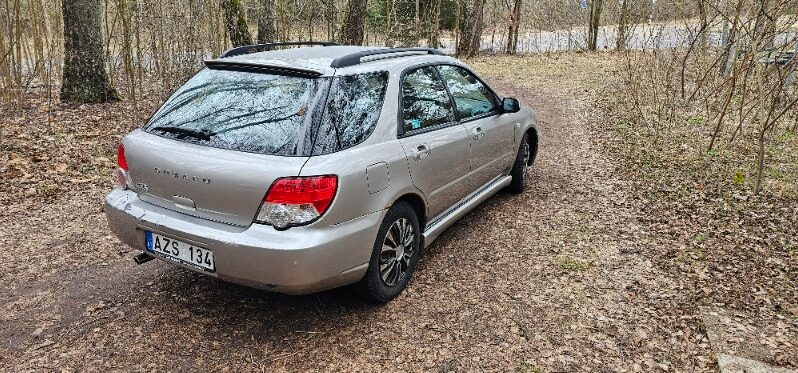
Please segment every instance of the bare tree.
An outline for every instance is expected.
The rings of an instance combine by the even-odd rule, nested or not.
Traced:
[[[588,38],[587,42],[588,50],[593,51],[597,50],[597,41],[601,14],[602,10],[603,0],[593,0],[590,5],[589,25],[588,32]]]
[[[224,14],[227,32],[231,42],[234,47],[253,44],[252,37],[249,31],[242,5],[240,0],[222,0],[221,4]]]
[[[257,38],[259,44],[274,42],[277,38],[276,19],[275,15],[274,2],[273,0],[261,0],[261,11],[258,20],[258,31]]]
[[[618,28],[616,38],[616,50],[623,50],[626,48],[627,40],[627,33],[629,29],[628,22],[628,18],[629,7],[628,0],[620,0],[620,8],[619,15]]]
[[[345,20],[343,24],[341,35],[341,41],[345,44],[358,45],[362,45],[364,40],[364,26],[367,1],[365,0],[348,0],[347,11]]]
[[[699,49],[703,51],[707,48],[708,40],[708,27],[709,23],[707,11],[708,5],[706,0],[696,0],[696,6],[698,10],[699,20],[700,21],[698,35],[698,41]]]
[[[506,49],[506,53],[511,54],[515,54],[517,49],[518,37],[521,16],[522,0],[514,0],[510,15],[508,22],[508,36]]]
[[[119,101],[119,96],[109,81],[103,58],[103,44],[100,24],[101,14],[100,0],[72,0],[62,2],[62,7],[64,26],[64,66],[61,91],[61,100],[68,101],[92,103]]]
[[[469,15],[466,20],[465,24],[462,25],[459,30],[459,38],[456,49],[456,55],[461,57],[468,58],[475,56],[479,50],[481,40],[482,28],[482,20],[484,4],[484,0],[473,0],[470,6],[470,10],[466,8],[464,11]],[[466,7],[469,5],[464,3],[463,6]]]

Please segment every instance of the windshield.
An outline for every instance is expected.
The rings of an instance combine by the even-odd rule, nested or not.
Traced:
[[[220,148],[273,155],[297,155],[298,145],[303,137],[306,121],[315,106],[321,91],[329,80],[325,78],[310,78],[267,74],[260,72],[251,72],[215,70],[205,68],[192,78],[170,97],[167,101],[153,116],[145,127],[146,131],[158,135]]]

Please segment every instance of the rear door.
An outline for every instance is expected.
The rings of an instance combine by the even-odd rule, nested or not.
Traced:
[[[405,73],[400,83],[401,89],[400,141],[407,156],[413,183],[426,195],[429,217],[435,217],[465,197],[470,191],[466,181],[470,170],[470,161],[469,136],[464,127],[457,122],[450,98],[434,67],[426,66]]]
[[[469,181],[472,188],[476,189],[484,185],[498,176],[512,163],[514,130],[511,118],[501,115],[501,108],[499,99],[491,90],[472,73],[463,67],[451,65],[439,65],[438,69],[451,94],[454,101],[456,118],[462,123],[470,136],[471,152],[471,170],[472,176]]]

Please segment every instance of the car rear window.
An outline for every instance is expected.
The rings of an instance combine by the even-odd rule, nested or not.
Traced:
[[[299,77],[252,72],[204,69],[177,90],[153,116],[145,127],[145,131],[159,135],[220,148],[250,152],[279,155],[295,155],[310,113],[329,79]]]
[[[226,149],[274,155],[314,155],[335,152],[360,143],[370,135],[377,123],[381,111],[389,74],[382,72],[327,78],[313,78],[279,75],[257,72],[204,69],[175,92],[153,116],[144,128],[147,132],[180,140]]]

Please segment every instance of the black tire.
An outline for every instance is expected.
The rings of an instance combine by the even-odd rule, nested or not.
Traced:
[[[521,143],[510,174],[512,178],[511,184],[507,188],[508,192],[519,194],[524,191],[527,175],[529,163],[534,151],[529,144],[529,134],[525,133],[521,141]]]
[[[386,303],[399,295],[406,287],[412,275],[418,260],[421,238],[421,234],[417,215],[411,205],[403,201],[399,201],[389,209],[381,225],[373,247],[372,254],[367,272],[356,286],[356,291],[364,298],[375,303]],[[391,244],[389,235],[389,229],[392,237],[396,237],[400,231],[403,220],[412,230],[412,240],[400,240],[399,244],[411,242],[411,254],[407,254],[404,245],[399,249],[383,251],[383,246],[390,248]],[[391,267],[391,258],[396,265]],[[403,260],[396,259],[402,254]],[[386,274],[387,269],[387,280],[383,278]],[[391,268],[398,268],[392,271]],[[404,272],[400,273],[403,268]]]

